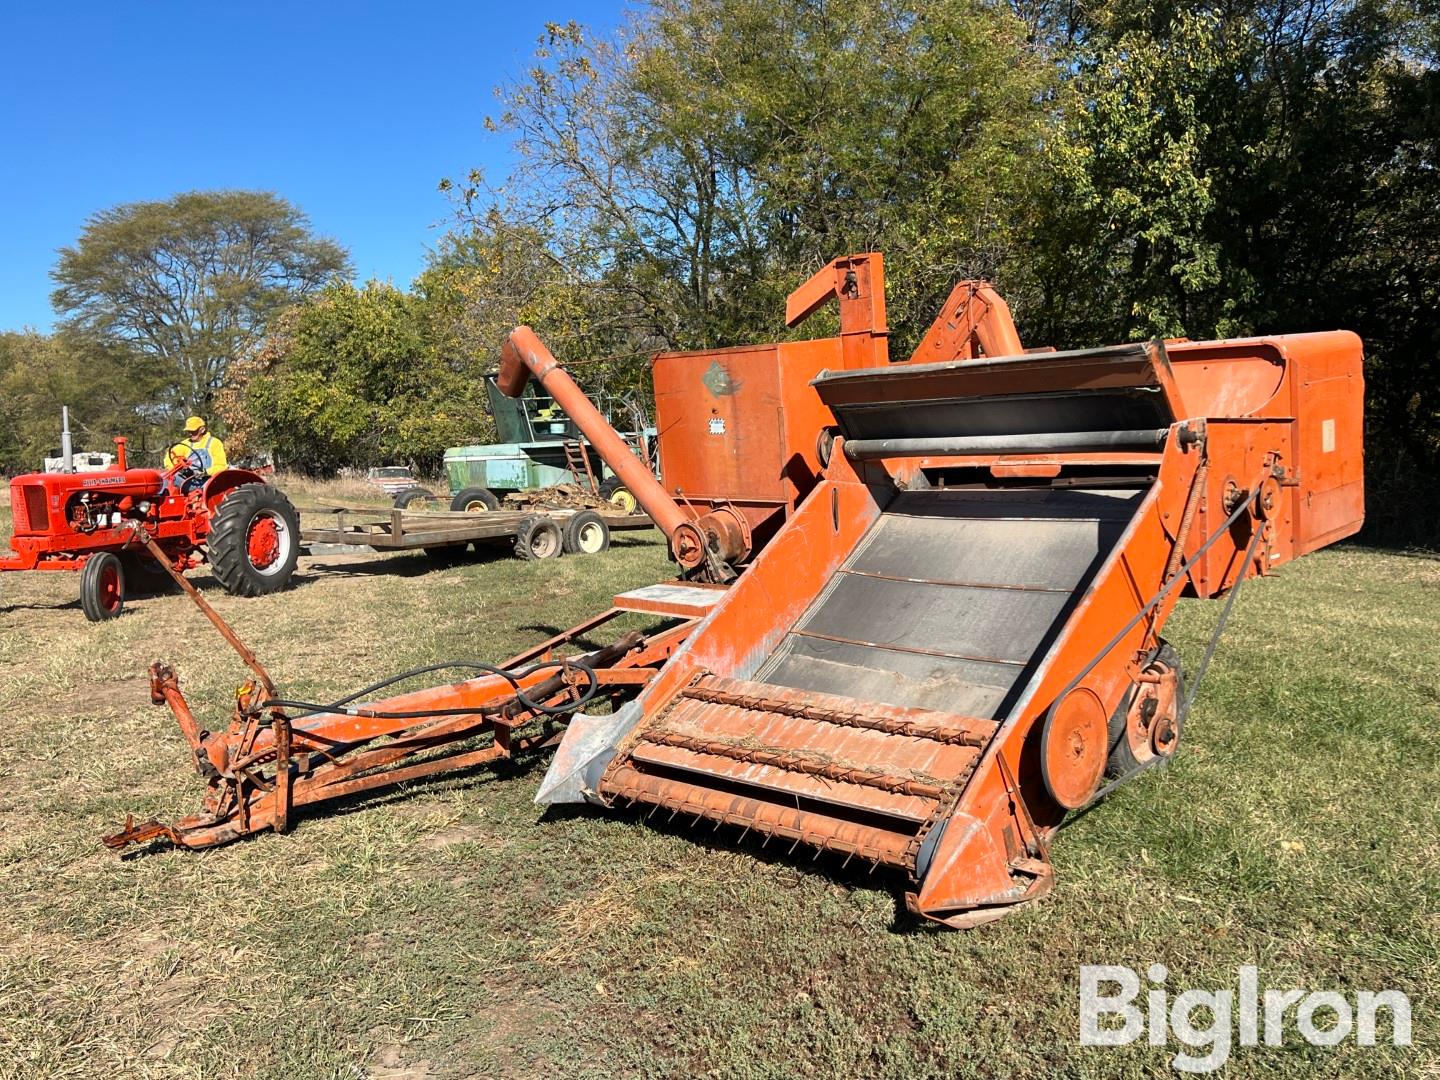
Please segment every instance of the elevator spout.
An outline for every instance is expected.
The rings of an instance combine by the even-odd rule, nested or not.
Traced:
[[[724,507],[699,515],[688,513],[666,490],[528,326],[515,328],[502,347],[497,387],[509,397],[519,397],[529,379],[533,376],[583,433],[586,439],[666,536],[676,561],[687,571],[714,580],[729,582],[735,575],[733,566],[749,555],[748,531],[734,512]]]

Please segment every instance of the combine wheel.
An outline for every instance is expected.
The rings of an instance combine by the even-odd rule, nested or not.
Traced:
[[[450,511],[476,513],[498,510],[500,506],[500,500],[488,489],[481,487],[469,487],[462,490],[454,496],[450,505]]]
[[[529,515],[519,523],[514,543],[514,550],[517,557],[526,560],[541,560],[559,557],[564,549],[561,529],[554,519],[541,515]]]
[[[1169,643],[1163,643],[1144,671],[1152,681],[1139,683],[1137,690],[1125,698],[1110,719],[1108,727],[1110,751],[1106,772],[1110,777],[1121,777],[1173,755],[1178,746],[1184,723],[1182,670],[1179,654]]]
[[[413,487],[400,492],[394,497],[393,504],[396,509],[405,509],[414,506],[415,509],[422,509],[424,504],[431,503],[438,504],[438,499],[432,492],[427,489],[419,487]]]
[[[616,478],[612,477],[601,484],[599,490],[599,495],[622,513],[633,514],[638,512],[638,502],[633,493]]]
[[[207,543],[209,559],[215,575],[228,593],[252,597],[279,591],[287,585],[294,571],[299,551],[299,529],[298,514],[288,499],[279,489],[265,483],[250,483],[239,486],[226,495],[214,513]]]
[[[120,558],[110,552],[100,552],[86,559],[81,573],[80,598],[82,609],[88,620],[97,622],[115,618],[123,611],[125,590],[125,573]]]
[[[610,531],[604,520],[594,511],[585,510],[576,513],[566,523],[563,530],[563,551],[568,554],[594,554],[606,551],[610,545]]]

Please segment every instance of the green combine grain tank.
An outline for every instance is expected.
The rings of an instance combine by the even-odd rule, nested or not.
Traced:
[[[548,395],[531,383],[520,398],[511,399],[499,391],[493,374],[485,377],[487,397],[501,443],[448,448],[443,458],[453,510],[478,511],[497,508],[506,494],[564,484],[588,484],[582,461],[587,461],[602,496],[627,512],[636,510],[635,500],[584,439],[576,426]],[[650,455],[655,433],[638,407],[610,410],[602,397],[596,404],[635,446]]]

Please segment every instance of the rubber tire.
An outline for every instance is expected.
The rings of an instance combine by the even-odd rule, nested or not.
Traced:
[[[164,595],[180,591],[169,572],[163,567],[146,551],[127,551],[120,556],[124,572],[127,593],[132,596],[149,596]]]
[[[601,483],[598,492],[599,496],[609,503],[616,492],[623,490],[630,494],[632,501],[635,497],[633,493],[629,491],[628,487],[615,477],[611,477]],[[637,515],[641,510],[636,499],[635,509],[626,512]]]
[[[398,509],[404,509],[417,502],[424,501],[439,502],[437,498],[430,490],[419,487],[413,487],[400,492],[394,497],[393,506]]]
[[[488,489],[481,487],[469,487],[462,490],[453,497],[449,510],[457,512],[481,512],[468,510],[471,503],[482,503],[487,511],[494,511],[500,508],[500,500]]]
[[[126,594],[124,566],[119,557],[111,552],[100,552],[86,559],[81,572],[80,589],[80,600],[82,609],[88,621],[99,622],[115,618],[122,613]],[[101,576],[112,567],[118,578],[118,600],[113,608],[106,608],[101,596]]]
[[[527,561],[556,558],[563,554],[564,544],[560,527],[554,519],[543,515],[530,515],[521,520],[518,526],[514,542],[514,551],[517,557]]]
[[[207,545],[208,556],[214,575],[230,595],[254,597],[281,591],[288,585],[295,569],[300,549],[299,515],[287,497],[277,488],[265,483],[247,483],[230,490],[213,513]],[[264,510],[271,511],[281,518],[291,535],[289,550],[280,568],[272,574],[261,573],[250,563],[248,549],[248,532],[256,514]]]
[[[577,554],[581,555],[602,553],[610,548],[610,529],[599,514],[590,510],[582,510],[571,516],[562,529],[563,550],[567,554]],[[583,551],[581,544],[581,534],[588,526],[599,526],[601,539],[599,545],[594,551]]]
[[[1104,776],[1111,779],[1126,775],[1137,769],[1140,765],[1124,736],[1126,719],[1133,695],[1126,693],[1109,720],[1108,734],[1110,749]],[[1177,650],[1168,642],[1162,641],[1152,660],[1162,662],[1176,671],[1179,678],[1175,740],[1177,750],[1182,738],[1185,724],[1184,675],[1181,660]]]

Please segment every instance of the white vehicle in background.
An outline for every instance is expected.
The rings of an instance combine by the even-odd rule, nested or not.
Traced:
[[[96,452],[76,451],[70,455],[73,466],[72,472],[96,472],[110,468],[114,460],[114,454],[106,452]],[[43,473],[58,473],[65,472],[65,457],[62,451],[55,449],[43,459]]]

